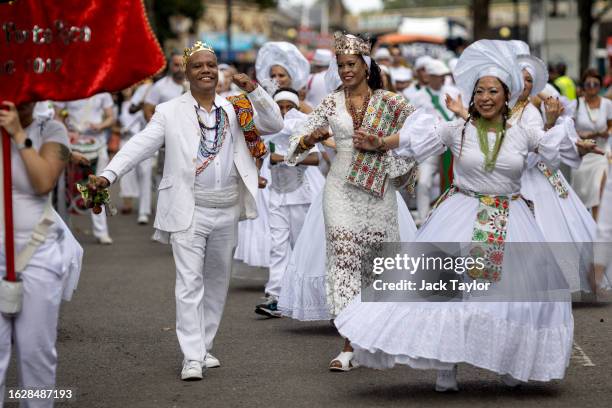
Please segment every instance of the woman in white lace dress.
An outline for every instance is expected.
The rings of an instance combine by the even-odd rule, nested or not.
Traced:
[[[337,152],[328,174],[324,189],[323,204],[327,249],[327,303],[331,317],[336,317],[361,290],[361,274],[362,262],[371,249],[383,242],[399,241],[398,211],[394,184],[388,181],[392,177],[411,175],[412,163],[386,153],[361,153],[353,147],[353,136],[366,128],[373,132],[376,128],[385,133],[391,129],[425,127],[419,120],[410,116],[413,110],[401,96],[382,90],[380,71],[375,62],[369,57],[370,47],[369,43],[354,36],[336,34],[335,50],[337,59],[332,62],[329,72],[332,78],[327,81],[338,81],[342,88],[326,97],[309,117],[305,125],[294,134],[287,156],[287,163],[295,164],[304,158],[316,143],[329,137],[328,128],[330,128],[336,142]],[[352,350],[348,341],[345,341],[344,350],[330,363],[330,370],[347,371],[351,369]],[[376,123],[371,121],[378,113],[383,114],[383,120]]]
[[[567,284],[552,255],[541,243],[546,242],[528,206],[518,193],[528,153],[538,150],[543,161],[553,166],[559,163],[559,144],[573,129],[572,121],[562,117],[550,131],[505,126],[510,107],[522,90],[523,82],[513,49],[506,41],[481,40],[468,47],[460,58],[453,75],[463,94],[471,95],[468,121],[461,119],[438,126],[432,134],[410,135],[400,132],[401,144],[420,161],[449,147],[454,157],[454,186],[417,233],[416,242],[455,242],[473,258],[475,249],[483,251],[484,268],[470,270],[457,276],[464,282],[489,282],[491,288],[476,295],[464,292],[454,301],[365,303],[356,298],[334,321],[340,333],[351,339],[357,363],[372,367],[386,368],[405,363],[415,368],[439,370],[436,385],[438,391],[457,390],[457,363],[463,362],[498,373],[509,386],[528,380],[546,381],[563,378],[571,354],[573,334],[573,320]],[[555,123],[561,109],[558,100],[550,98],[547,102],[547,124]],[[364,148],[378,147],[367,139],[357,136],[356,144]],[[387,142],[393,146],[398,138],[392,135]]]

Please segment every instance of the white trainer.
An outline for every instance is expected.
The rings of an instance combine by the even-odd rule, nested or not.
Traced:
[[[140,215],[137,220],[137,223],[141,225],[147,225],[149,222],[149,217],[146,215]]]
[[[205,364],[206,368],[216,368],[221,366],[219,359],[218,359],[214,356],[211,354],[209,352],[206,356],[205,360]]]
[[[191,360],[183,363],[183,367],[181,373],[181,379],[185,381],[193,381],[202,380],[203,376],[202,369],[202,364],[198,361]]]
[[[457,365],[454,365],[451,370],[438,370],[437,375],[435,390],[438,392],[459,391],[457,380]]]
[[[109,235],[103,235],[97,238],[99,244],[105,245],[109,245],[113,244],[113,241]]]

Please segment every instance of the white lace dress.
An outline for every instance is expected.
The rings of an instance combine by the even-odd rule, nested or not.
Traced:
[[[327,273],[326,287],[329,312],[332,317],[338,315],[344,308],[361,290],[361,270],[362,259],[374,246],[383,242],[392,242],[400,240],[395,186],[387,181],[386,192],[381,199],[359,188],[349,184],[345,180],[351,164],[354,150],[352,138],[354,133],[352,119],[346,107],[344,93],[340,91],[329,94],[309,116],[306,124],[293,135],[287,158],[289,164],[298,164],[308,153],[299,148],[299,138],[321,128],[331,128],[337,147],[337,153],[333,160],[326,181],[323,198],[323,211],[325,226],[327,260],[326,261]],[[409,116],[403,127],[425,127],[420,121]]]

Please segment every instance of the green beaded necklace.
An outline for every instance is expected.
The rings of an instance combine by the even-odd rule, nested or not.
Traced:
[[[502,123],[498,122],[494,122],[483,118],[478,118],[475,122],[480,150],[484,154],[485,160],[484,165],[484,169],[486,172],[490,172],[494,170],[504,136],[505,132],[505,129]],[[492,152],[489,146],[488,133],[490,129],[494,129],[496,134],[495,142]]]

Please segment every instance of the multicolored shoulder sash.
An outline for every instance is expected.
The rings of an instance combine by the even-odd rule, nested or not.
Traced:
[[[241,94],[233,96],[228,96],[227,100],[231,102],[237,117],[240,126],[244,134],[247,145],[251,154],[255,158],[260,158],[265,155],[267,151],[265,144],[262,140],[254,122],[254,110],[246,94]]]
[[[395,156],[391,153],[355,151],[346,179],[348,183],[363,189],[377,197],[382,198],[385,191],[385,184],[387,176],[394,178],[400,177],[415,171],[414,160]],[[376,90],[371,97],[361,127],[370,133],[382,138],[399,132],[408,116],[413,113],[414,109],[403,96],[383,90]]]
[[[549,168],[544,162],[540,161],[537,164],[538,170],[545,176],[560,198],[568,198],[568,189],[559,175],[559,170],[554,171]]]

